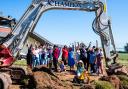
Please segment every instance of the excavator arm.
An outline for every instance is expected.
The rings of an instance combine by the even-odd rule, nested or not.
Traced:
[[[2,59],[0,60],[3,60],[0,66],[3,66],[10,65],[13,63],[14,59],[17,55],[20,50],[23,46],[27,38],[28,34],[28,32],[33,32],[34,29],[41,16],[45,11],[55,9],[72,10],[79,10],[83,11],[94,12],[96,13],[96,17],[92,25],[94,32],[100,36],[102,44],[104,51],[105,59],[110,59],[110,42],[111,42],[114,48],[114,49],[116,53],[114,42],[112,33],[111,28],[110,20],[106,19],[105,18],[105,22],[102,21],[102,14],[104,13],[103,8],[104,10],[104,5],[101,1],[97,0],[33,0],[32,3],[21,18],[15,27],[12,33],[3,40],[0,41],[1,45],[1,49],[0,54]],[[6,54],[8,54],[9,55],[5,57]],[[5,62],[8,61],[10,62]]]
[[[111,25],[111,21],[106,14],[106,12],[104,12],[104,4],[102,3],[101,2],[100,7],[95,13],[96,13],[96,17],[93,22],[92,25],[93,31],[100,36],[102,46],[104,54],[106,65],[107,67],[111,66],[107,63],[109,63],[109,61],[113,60],[113,63],[117,62],[116,61],[116,59],[118,56],[116,49],[116,48],[113,35],[112,32]],[[113,53],[111,56],[111,49]]]
[[[15,27],[12,32],[12,33],[9,34],[6,38],[1,40],[0,42],[1,44],[0,49],[1,49],[0,53],[0,57],[1,63],[0,67],[10,66],[15,60],[14,59],[17,55],[20,50],[23,46],[24,43],[27,38],[28,34],[29,31],[34,28],[34,23],[36,18],[38,14],[37,14],[40,10],[42,6],[42,4],[35,6],[33,4],[31,5],[30,5],[26,12],[24,14]]]

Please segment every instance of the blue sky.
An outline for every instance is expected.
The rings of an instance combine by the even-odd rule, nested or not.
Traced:
[[[98,40],[100,45],[100,41],[99,36],[94,33],[92,29],[92,21],[94,20],[95,16],[96,15],[92,12],[77,11],[59,10],[51,10],[44,13],[38,23],[35,29],[35,33],[36,32],[44,37],[50,41],[54,43],[61,44],[69,44],[75,41],[83,42],[87,44],[91,41],[94,45],[95,43],[95,41]],[[128,40],[128,29],[127,31],[128,25],[128,10],[127,12],[128,6],[128,0],[107,0],[108,14],[111,17],[112,21],[112,29],[116,45],[117,48],[123,48],[123,47]],[[10,15],[18,20],[20,19],[20,18],[31,3],[31,0],[1,0],[0,7],[0,13],[2,12],[4,16]]]

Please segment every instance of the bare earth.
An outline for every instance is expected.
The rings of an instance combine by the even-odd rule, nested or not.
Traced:
[[[75,74],[74,72],[66,71],[59,73],[61,72],[54,73],[58,78],[53,77],[47,73],[45,72],[39,71],[31,72],[31,70],[29,69],[25,69],[32,73],[35,79],[37,86],[36,88],[39,89],[46,89],[44,88],[49,89],[51,89],[50,87],[52,87],[52,89],[64,89],[68,88],[69,89],[80,89],[81,86],[79,85],[74,85],[72,82],[75,75]],[[10,84],[9,89],[22,89],[20,87],[22,86],[20,85],[11,85]],[[90,81],[97,80],[101,77],[100,76],[96,76],[96,75],[94,76],[90,76]],[[49,87],[47,87],[48,85]]]

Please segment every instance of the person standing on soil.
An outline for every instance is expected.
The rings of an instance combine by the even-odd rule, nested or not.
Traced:
[[[37,45],[35,47],[35,56],[36,66],[40,65],[39,54],[39,49]]]
[[[96,54],[93,48],[92,48],[90,52],[90,58],[89,63],[91,67],[91,73],[96,73],[95,66],[96,58]]]
[[[87,60],[87,54],[85,46],[82,42],[81,44],[80,53],[80,60],[82,60],[84,64],[84,68],[86,69],[87,65],[86,66]]]
[[[80,59],[80,50],[78,48],[76,51],[76,64]]]
[[[102,49],[97,49],[98,53],[97,51],[96,60],[97,67],[98,75],[101,73],[103,76],[103,62],[102,64],[103,56]]]
[[[45,63],[46,59],[45,61],[45,57],[46,53],[45,55],[45,49],[43,45],[42,54],[42,65],[45,65],[46,61]]]
[[[87,64],[86,69],[88,72],[89,66],[90,53],[91,41],[86,49],[87,54],[87,58],[86,62]]]
[[[39,49],[39,64],[42,65],[42,46],[40,44]]]
[[[49,68],[51,71],[52,67],[53,60],[52,55],[52,50],[53,52],[52,47],[49,47],[48,50],[48,54],[49,64]]]
[[[48,68],[49,64],[49,56],[48,58],[49,55],[49,51],[48,53],[49,49],[47,45],[46,52],[46,65]]]
[[[27,58],[27,64],[31,69],[32,67],[32,43],[28,49]]]
[[[59,50],[57,46],[55,45],[54,44],[53,51],[53,63],[55,72],[58,72],[57,67],[59,54]]]
[[[48,57],[47,46],[45,45],[44,49],[45,57],[44,55],[45,63],[44,65],[47,66],[48,62]]]
[[[67,65],[68,55],[68,50],[66,45],[65,45],[62,50],[62,60],[64,63],[64,65]]]
[[[73,49],[71,48],[69,48],[68,59],[68,66],[70,66],[70,72],[73,68],[74,69],[75,60],[74,59]]]
[[[32,47],[32,67],[33,69],[36,65],[36,58],[35,47]]]

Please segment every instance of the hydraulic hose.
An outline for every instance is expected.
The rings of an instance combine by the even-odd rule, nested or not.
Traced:
[[[109,26],[110,25],[105,25],[101,22],[100,18],[103,12],[104,7],[102,2],[97,3],[99,4],[99,8],[101,9],[99,15],[97,16],[96,17],[93,22],[92,24],[92,28],[95,33],[103,37],[105,41],[106,39],[106,41],[110,39],[106,37],[109,37],[107,36],[108,34],[104,32],[103,34],[103,30],[107,29]],[[102,25],[106,27],[102,28],[98,25]]]

